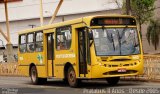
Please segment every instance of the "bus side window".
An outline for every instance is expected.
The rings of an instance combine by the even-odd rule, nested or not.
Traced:
[[[34,52],[35,47],[34,44],[34,33],[31,33],[27,35],[27,43],[28,41],[27,46],[27,51],[30,52]]]
[[[63,27],[57,28],[56,33],[56,46],[57,50],[65,50],[70,49],[71,45],[71,41],[72,37],[71,39],[72,36],[71,31],[71,27],[67,26],[68,27]]]
[[[19,49],[21,53],[25,53],[26,51],[26,35],[21,35],[19,39]]]
[[[35,51],[40,52],[44,51],[43,50],[43,32],[36,32],[35,37],[36,35],[35,39],[36,37],[35,50]]]

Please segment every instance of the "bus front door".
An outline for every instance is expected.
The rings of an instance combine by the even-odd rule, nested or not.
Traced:
[[[47,74],[48,72],[48,77],[53,77],[54,75],[54,61],[53,63],[54,59],[54,33],[49,33],[51,34],[47,34],[47,64],[48,68],[47,66],[48,69]]]
[[[78,29],[78,43],[79,57],[79,73],[80,75],[78,76],[82,77],[86,77],[87,71],[87,60],[86,59],[87,55],[86,51],[87,53],[86,48],[86,44],[87,46],[86,41],[86,31],[85,33],[84,29],[80,29],[79,31]]]

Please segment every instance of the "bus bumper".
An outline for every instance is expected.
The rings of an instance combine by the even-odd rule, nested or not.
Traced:
[[[133,65],[133,62],[124,63],[123,61],[123,63],[119,62],[113,62],[115,63],[110,62],[109,64],[108,62],[108,66],[105,62],[105,64],[99,64],[92,66],[92,71],[91,78],[100,78],[115,77],[130,76],[134,76],[143,74],[143,63],[141,62],[137,62],[137,63]],[[116,66],[114,65],[117,64]],[[113,66],[110,66],[111,65]]]

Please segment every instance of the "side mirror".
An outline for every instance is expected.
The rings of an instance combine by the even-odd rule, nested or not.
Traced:
[[[88,32],[88,34],[89,40],[93,40],[93,35],[92,31],[90,32]]]

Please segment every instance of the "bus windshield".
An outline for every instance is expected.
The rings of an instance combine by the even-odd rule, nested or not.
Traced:
[[[92,29],[94,41],[96,53],[98,55],[108,56],[111,55],[132,55],[139,54],[140,52],[140,47],[139,43],[138,34],[136,28],[131,28],[126,27],[122,28],[106,28]]]

